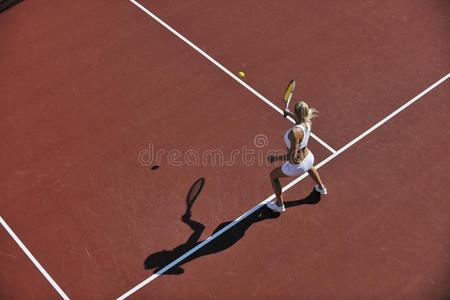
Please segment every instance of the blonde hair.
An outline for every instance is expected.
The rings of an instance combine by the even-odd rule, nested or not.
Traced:
[[[301,122],[299,123],[306,123],[311,126],[311,119],[318,116],[318,110],[314,108],[310,108],[308,104],[303,101],[301,101],[296,104],[294,109],[294,113],[299,121]]]

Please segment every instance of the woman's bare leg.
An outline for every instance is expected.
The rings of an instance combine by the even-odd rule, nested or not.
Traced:
[[[313,165],[308,172],[309,174],[316,184],[322,189],[324,188],[323,182],[322,182],[320,177],[315,167]]]
[[[277,167],[270,173],[271,183],[275,194],[277,199],[277,205],[281,207],[283,204],[283,200],[281,182],[280,184],[279,178],[284,177],[288,177],[282,172],[281,167]]]

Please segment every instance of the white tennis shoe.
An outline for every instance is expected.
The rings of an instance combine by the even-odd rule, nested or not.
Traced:
[[[277,205],[276,200],[271,200],[273,201],[270,201],[266,204],[268,208],[269,208],[273,211],[275,212],[279,212],[280,213],[285,211],[285,207],[284,203],[281,207]]]
[[[322,195],[327,195],[327,188],[324,186],[323,185],[323,189],[318,186],[320,185],[316,185],[314,188],[314,190],[318,192]]]

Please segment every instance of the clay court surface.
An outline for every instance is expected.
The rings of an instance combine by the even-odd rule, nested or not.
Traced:
[[[0,149],[0,218],[0,299],[382,299],[441,300],[450,298],[450,161],[448,157],[450,118],[450,5],[449,1],[293,1],[191,1],[87,1],[25,1],[0,14],[0,135],[2,139]],[[267,163],[266,157],[270,151],[285,151],[282,135],[293,124],[270,104],[283,108],[282,93],[290,79],[297,79],[296,99],[304,99],[320,111],[309,146],[330,194],[323,196],[311,192],[314,184],[309,177],[283,179],[283,186],[295,181],[285,193],[288,209],[281,215],[271,212],[263,205],[273,194],[268,175],[281,162]],[[254,154],[251,163],[239,157],[227,164],[201,163],[190,165],[185,161],[168,157],[170,151],[201,153],[219,150],[228,161],[234,151],[244,149]],[[197,196],[190,219],[183,218],[190,189],[197,181]],[[208,59],[155,19],[155,15],[215,61]],[[153,155],[159,151],[163,156],[156,169]],[[232,77],[242,70],[247,74],[244,78]]]

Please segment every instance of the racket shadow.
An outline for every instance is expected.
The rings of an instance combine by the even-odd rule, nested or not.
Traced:
[[[215,239],[210,242],[187,258],[164,273],[166,275],[179,275],[184,273],[182,266],[200,257],[217,253],[230,248],[245,236],[246,231],[254,224],[266,220],[277,218],[281,215],[273,211],[264,206],[257,210]],[[171,250],[164,250],[156,252],[148,256],[144,262],[144,268],[151,270],[156,273],[169,264],[202,242],[200,238],[205,228],[203,224],[192,219],[191,207],[188,205],[187,209],[181,218],[182,222],[188,225],[191,229],[192,233],[183,244],[177,246]],[[290,207],[308,204],[317,204],[320,200],[320,194],[316,192],[312,192],[308,197],[298,200],[285,202],[286,207]],[[219,224],[214,230],[212,235],[234,221],[230,220]]]

